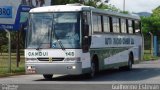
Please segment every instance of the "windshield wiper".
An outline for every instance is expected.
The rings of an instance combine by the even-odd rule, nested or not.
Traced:
[[[55,33],[54,34],[55,38],[59,44],[62,50],[65,50],[64,46],[57,36],[54,29],[51,30]]]
[[[56,39],[60,46],[62,50],[66,50],[65,49],[62,43],[59,39]]]

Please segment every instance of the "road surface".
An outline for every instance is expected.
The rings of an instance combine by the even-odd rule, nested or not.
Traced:
[[[133,70],[131,71],[113,70],[108,70],[100,72],[96,77],[92,79],[87,79],[83,77],[85,76],[71,76],[55,75],[53,79],[49,80],[45,80],[42,75],[24,75],[12,76],[8,77],[0,78],[0,83],[1,83],[0,87],[14,87],[14,84],[16,89],[16,87],[19,88],[15,90],[76,90],[74,89],[79,90],[107,90],[112,88],[114,90],[114,89],[116,90],[117,89],[112,86],[117,85],[124,85],[128,84],[133,85],[139,85],[154,84],[152,85],[160,84],[160,60],[156,60],[158,61],[152,61],[142,62],[133,66]],[[153,90],[160,89],[160,85],[159,85]],[[0,90],[2,89],[6,90],[4,88],[0,88]],[[7,85],[11,85],[12,86],[7,86]]]

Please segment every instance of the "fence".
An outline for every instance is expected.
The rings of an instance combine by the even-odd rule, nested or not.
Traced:
[[[0,34],[0,77],[3,73],[3,75],[9,73],[9,66],[10,62],[9,64],[8,49],[8,40],[6,36],[6,32],[5,31],[1,31]],[[24,72],[24,52],[25,51],[21,50],[20,55],[21,58],[20,59],[19,67],[17,67],[16,53],[16,49],[17,41],[16,43],[17,38],[17,34],[16,33],[18,32],[11,32],[11,43],[12,41],[11,45],[11,49],[12,47],[11,52],[11,73],[20,72]]]
[[[22,72],[24,72],[24,62],[25,62],[23,53],[22,52],[20,57],[22,58],[20,58],[19,67],[17,67],[16,53],[12,53],[11,56],[11,73]],[[2,52],[4,53],[0,53],[0,75],[4,75],[5,74],[10,73],[9,70],[9,60],[8,53]]]

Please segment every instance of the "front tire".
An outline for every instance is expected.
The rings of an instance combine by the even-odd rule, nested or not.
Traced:
[[[130,71],[131,69],[132,71],[132,60],[129,60],[128,63],[127,67],[126,65],[126,70]]]
[[[92,60],[91,65],[91,69],[90,67],[91,71],[91,72],[87,74],[88,79],[89,78],[93,78],[95,75],[96,71],[96,67],[94,62]]]
[[[43,74],[43,77],[46,79],[52,79],[53,75],[54,74]]]

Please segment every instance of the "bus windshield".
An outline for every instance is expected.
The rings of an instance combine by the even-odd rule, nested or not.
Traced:
[[[30,13],[29,27],[27,33],[27,44],[26,42],[27,48],[80,48],[80,19],[79,21],[80,16],[79,13],[32,13],[31,15]]]

